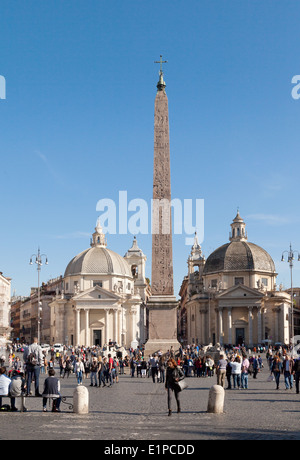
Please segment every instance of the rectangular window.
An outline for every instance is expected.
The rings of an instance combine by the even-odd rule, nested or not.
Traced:
[[[217,288],[217,279],[213,279],[211,282],[211,287],[213,288]]]
[[[242,284],[243,286],[244,282],[244,278],[242,277],[236,277],[235,280],[235,285],[238,285]]]
[[[263,285],[267,287],[268,285],[268,279],[266,278],[262,278],[261,281]]]
[[[103,285],[102,281],[93,281],[93,287],[97,286],[102,287],[103,287]]]

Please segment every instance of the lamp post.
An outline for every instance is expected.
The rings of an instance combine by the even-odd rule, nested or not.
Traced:
[[[298,254],[298,260],[300,263],[300,253],[297,251],[293,251],[291,243],[289,251],[283,251],[281,261],[283,262],[285,261],[284,254],[287,253],[287,261],[289,264],[290,269],[291,285],[291,335],[290,339],[294,338],[294,310],[293,281],[293,273],[292,275],[293,267],[293,262],[295,258],[295,255]]]
[[[48,265],[48,260],[46,255],[40,253],[40,248],[38,248],[38,253],[31,256],[29,264],[33,266],[33,262],[32,259],[35,258],[35,263],[37,264],[38,280],[38,330],[38,343],[40,343],[40,331],[41,313],[42,307],[41,309],[40,294],[40,273],[42,264],[43,256],[45,259],[45,264]]]

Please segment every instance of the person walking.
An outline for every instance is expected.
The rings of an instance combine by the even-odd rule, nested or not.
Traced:
[[[84,365],[81,358],[77,358],[75,363],[75,367],[74,371],[76,375],[77,379],[77,383],[78,385],[82,385],[83,376],[84,370],[85,370]]]
[[[155,353],[150,359],[151,374],[152,376],[153,383],[155,383],[155,377],[157,377],[158,373],[158,361]]]
[[[105,372],[104,363],[101,356],[99,356],[98,359],[98,377],[99,387],[101,387],[101,382],[102,384],[103,388],[104,387],[106,386],[105,379]]]
[[[278,355],[275,355],[271,368],[271,373],[273,373],[275,378],[276,384],[276,388],[278,391],[279,387],[280,381],[280,376],[282,368],[282,364]]]
[[[109,383],[108,387],[112,387],[112,386],[114,382],[113,378],[114,376],[114,361],[111,355],[112,354],[108,354],[108,371]]]
[[[250,363],[246,355],[244,355],[243,358],[242,362],[241,377],[241,388],[244,389],[248,389],[248,372],[250,365]]]
[[[207,356],[206,360],[207,374],[209,378],[214,376],[214,361],[211,356]]]
[[[97,387],[97,382],[98,364],[97,359],[95,356],[92,360],[90,367],[90,371],[91,375],[90,377],[91,381],[90,386],[94,386]]]
[[[233,360],[233,358],[232,357],[228,363],[227,362],[226,371],[227,385],[227,389],[230,390],[232,389],[231,380],[232,374],[232,370],[231,363]]]
[[[240,357],[238,356],[237,356],[234,361],[230,363],[232,370],[233,384],[234,388],[234,390],[237,386],[239,390],[240,389],[241,381],[241,366],[242,366]]]
[[[162,356],[161,356],[158,363],[158,367],[160,374],[160,383],[165,383],[165,361]]]
[[[42,350],[38,342],[38,338],[35,337],[33,343],[29,347],[24,350],[23,359],[26,365],[27,381],[27,396],[29,396],[31,389],[31,384],[34,379],[35,385],[35,397],[42,397],[39,391],[39,387],[40,369],[43,364],[44,359]]]
[[[72,371],[73,366],[71,361],[69,357],[67,356],[65,360],[65,365],[63,378],[65,378],[66,373],[67,374],[67,378],[69,378],[69,376]]]
[[[245,389],[243,390],[248,390],[249,371],[250,363],[250,362],[246,355],[244,355],[242,361],[241,381],[241,388]]]
[[[293,388],[293,382],[294,378],[293,374],[293,370],[294,364],[293,366],[293,361],[286,353],[285,358],[282,367],[282,371],[283,371],[286,389],[286,390],[290,389],[291,391]]]
[[[180,387],[176,384],[184,378],[184,374],[182,370],[178,367],[176,361],[171,357],[167,362],[166,376],[165,381],[165,389],[167,390],[168,398],[168,416],[172,416],[172,406],[171,402],[172,396],[172,392],[174,392],[175,397],[177,405],[177,413],[181,413],[181,408],[179,396],[180,391]]]
[[[217,365],[217,385],[219,385],[223,387],[224,389],[225,385],[226,369],[227,365],[227,361],[228,360],[224,359],[224,355],[220,355],[220,358]]]
[[[257,375],[259,371],[259,366],[258,359],[256,355],[253,355],[252,365],[253,369],[253,378],[256,379],[257,377]]]
[[[294,369],[293,371],[295,376],[296,394],[299,394],[299,390],[300,372],[300,355],[296,361],[295,361],[294,365]]]

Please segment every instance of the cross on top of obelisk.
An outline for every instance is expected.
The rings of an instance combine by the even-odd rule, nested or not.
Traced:
[[[158,61],[154,61],[154,63],[159,63],[160,65],[159,77],[159,81],[157,85],[158,90],[160,91],[165,90],[166,85],[163,79],[163,72],[162,65],[163,63],[167,63],[169,61],[163,61],[162,59],[162,55],[160,55],[160,60]]]
[[[154,63],[159,63],[160,65],[160,73],[163,73],[162,66],[163,63],[168,63],[168,61],[163,61],[162,59],[162,55],[160,55],[160,61],[154,61]]]

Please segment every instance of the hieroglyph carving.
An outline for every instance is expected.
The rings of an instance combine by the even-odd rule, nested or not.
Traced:
[[[170,163],[169,130],[168,107],[168,99],[164,91],[158,91],[155,100],[154,133],[154,165],[153,188],[152,232],[152,295],[173,295],[174,291],[173,284],[172,236],[171,213],[171,196]]]

